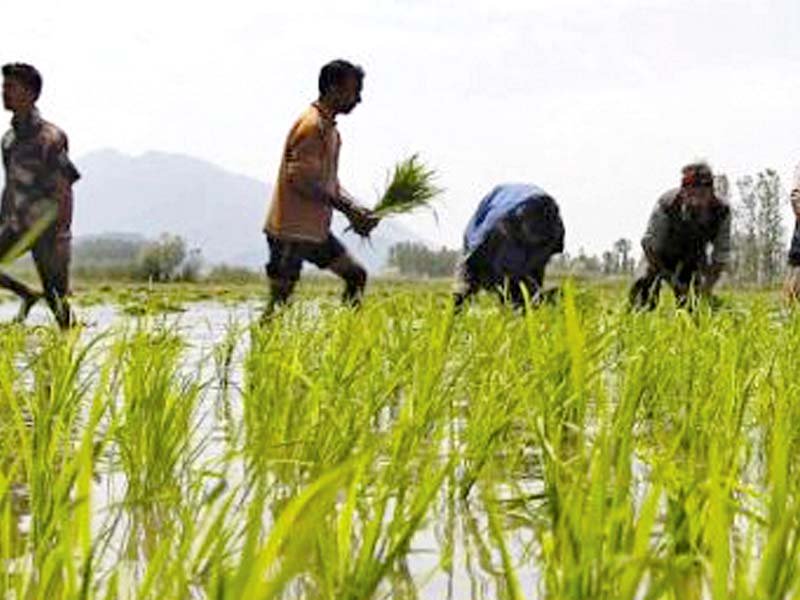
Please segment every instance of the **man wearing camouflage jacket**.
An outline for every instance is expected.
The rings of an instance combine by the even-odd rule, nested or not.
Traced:
[[[23,320],[38,299],[44,297],[62,329],[72,326],[73,317],[68,303],[72,208],[72,184],[81,177],[69,157],[67,137],[62,130],[42,118],[36,106],[42,87],[42,77],[32,65],[15,63],[2,66],[4,107],[13,113],[11,128],[2,138],[2,158],[5,171],[5,184],[0,212],[0,256],[5,262],[30,249],[44,290],[40,294],[7,274],[0,273],[0,285],[18,295],[23,300],[17,320]]]

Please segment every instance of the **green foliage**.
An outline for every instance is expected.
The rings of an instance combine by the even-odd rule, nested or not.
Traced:
[[[395,214],[404,213],[423,207],[429,207],[432,201],[444,191],[435,185],[436,171],[427,168],[416,153],[410,157],[400,162],[395,166],[391,177],[381,198],[373,210],[375,215],[381,218]]]
[[[204,278],[204,281],[212,283],[222,283],[238,285],[247,284],[263,284],[264,280],[264,273],[250,268],[227,265],[222,264],[212,267]]]
[[[200,249],[187,249],[185,241],[179,236],[171,234],[164,234],[156,240],[149,240],[138,235],[108,234],[106,235],[79,237],[75,240],[72,250],[72,271],[73,279],[86,282],[107,281],[144,281],[160,283],[172,281],[199,281],[203,264]],[[32,261],[22,260],[15,271],[30,276],[35,276]]]
[[[137,260],[138,267],[143,278],[156,282],[166,282],[176,278],[181,266],[187,258],[187,252],[184,240],[179,236],[167,234],[163,234],[158,240],[147,244],[142,249]]]
[[[725,310],[686,313],[665,302],[651,314],[629,313],[621,293],[566,283],[561,304],[517,314],[487,299],[455,316],[438,287],[399,285],[378,287],[359,312],[340,308],[322,285],[262,326],[233,322],[215,345],[191,339],[158,316],[134,320],[99,336],[0,327],[0,573],[0,596],[13,598],[326,598],[394,598],[451,597],[573,599],[794,598],[800,589],[800,409],[793,400],[799,393],[800,313],[782,311],[761,296],[743,293],[728,299]]]
[[[781,211],[785,201],[779,175],[773,170],[769,169],[754,176],[746,176],[738,179],[739,201],[735,206],[734,253],[733,274],[739,281],[754,282],[765,286],[776,282],[782,274],[786,260],[785,233]]]
[[[397,269],[400,275],[413,276],[440,277],[451,277],[455,272],[456,266],[460,256],[460,252],[443,247],[437,251],[432,250],[423,244],[415,242],[400,242],[389,248],[388,266]]]
[[[75,240],[72,250],[72,259],[75,265],[85,268],[119,265],[129,265],[134,263],[147,242],[143,237],[130,235],[111,235],[80,237]]]

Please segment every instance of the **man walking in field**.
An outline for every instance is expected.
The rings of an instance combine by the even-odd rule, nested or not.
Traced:
[[[68,303],[72,208],[72,184],[81,177],[68,156],[68,140],[64,132],[42,118],[36,106],[42,87],[42,77],[32,65],[15,63],[2,66],[4,107],[13,113],[11,128],[2,138],[2,157],[6,176],[0,212],[0,256],[7,262],[30,248],[43,288],[42,294],[9,276],[0,272],[0,285],[18,295],[22,301],[17,320],[22,322],[37,300],[44,296],[61,329],[72,326],[73,317]]]
[[[794,301],[800,299],[800,165],[798,165],[795,171],[790,198],[793,211],[796,219],[794,232],[792,238],[788,258],[788,271],[784,289],[787,300]]]
[[[307,261],[323,269],[329,269],[345,281],[343,300],[349,304],[358,304],[368,278],[366,271],[348,252],[330,230],[333,208],[347,216],[355,233],[366,236],[379,222],[368,210],[358,205],[338,182],[338,162],[341,140],[336,125],[336,116],[349,113],[360,103],[364,74],[361,68],[343,60],[336,60],[322,67],[319,77],[319,98],[296,121],[286,140],[279,173],[264,229],[269,247],[270,257],[266,269],[270,285],[270,298],[267,314],[277,305],[285,303],[290,297],[299,278],[303,262]]]
[[[464,256],[459,266],[457,290],[454,294],[455,307],[459,308],[469,298],[482,289],[495,291],[503,302],[510,300],[516,308],[525,305],[525,290],[533,304],[538,304],[545,296],[542,289],[546,266],[551,256],[563,251],[565,233],[558,206],[554,199],[537,186],[525,184],[504,184],[496,187],[482,200],[467,227],[464,237]]]
[[[631,303],[636,307],[654,308],[658,301],[661,282],[665,279],[672,287],[679,305],[685,305],[693,288],[700,295],[709,296],[725,267],[729,264],[731,252],[731,209],[726,203],[715,195],[713,171],[705,162],[698,162],[683,167],[681,186],[665,193],[658,201],[651,215],[642,242],[646,263],[646,273],[635,282],[630,292]]]

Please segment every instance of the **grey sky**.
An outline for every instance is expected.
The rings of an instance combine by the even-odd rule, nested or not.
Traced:
[[[440,171],[447,191],[438,225],[427,215],[405,221],[427,238],[454,246],[478,199],[498,181],[532,181],[559,199],[567,225],[567,249],[603,250],[621,235],[638,240],[655,197],[677,182],[680,165],[699,156],[734,176],[774,166],[786,181],[800,156],[800,3],[795,0],[603,0],[477,2],[361,1],[252,2],[239,0],[209,3],[142,0],[136,3],[80,1],[28,2],[5,6],[0,21],[0,61],[25,60],[40,66],[46,80],[41,108],[69,132],[75,156],[106,146],[134,154],[151,149],[191,154],[269,182],[274,179],[283,139],[294,118],[315,95],[317,69],[327,60],[341,56],[362,64],[367,72],[363,105],[340,121],[343,138],[341,181],[366,203],[372,203],[393,161],[417,150]]]

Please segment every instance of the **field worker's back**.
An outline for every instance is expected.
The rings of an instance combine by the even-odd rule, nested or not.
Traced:
[[[537,186],[529,184],[505,184],[496,187],[482,200],[466,229],[464,237],[464,249],[467,261],[473,256],[480,256],[491,263],[496,275],[523,276],[529,274],[532,266],[543,266],[551,255],[563,251],[564,229],[556,202],[543,190]]]

